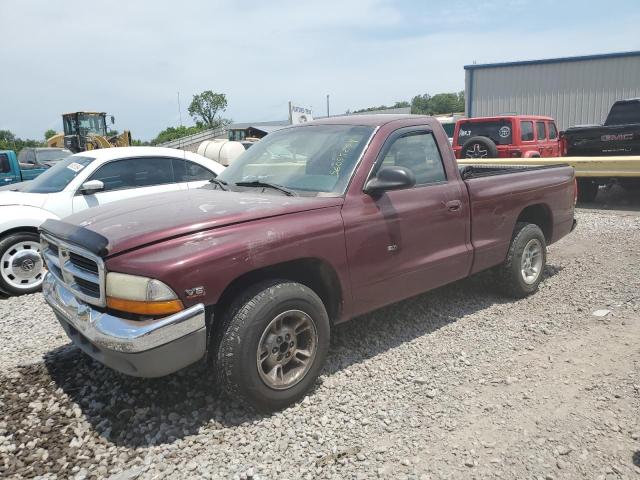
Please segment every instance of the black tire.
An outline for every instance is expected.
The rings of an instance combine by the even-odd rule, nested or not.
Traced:
[[[36,266],[33,266],[34,280],[38,281],[31,286],[25,285],[24,287],[16,285],[21,282],[17,278],[8,278],[14,275],[8,271],[9,262],[2,261],[7,253],[15,250],[16,246],[27,243],[35,243],[39,244],[40,239],[38,233],[26,232],[18,232],[8,235],[0,240],[0,290],[8,295],[17,295],[30,294],[39,291],[41,287],[42,279],[45,273],[42,267],[43,263],[41,259],[33,262]]]
[[[496,269],[497,283],[502,293],[514,298],[522,298],[536,292],[542,279],[546,262],[546,241],[543,233],[537,225],[523,222],[518,222],[515,226],[510,246],[505,261]],[[536,240],[540,246],[541,264],[533,281],[527,281],[522,270],[523,255],[525,254],[525,249],[532,241],[535,246]]]
[[[229,395],[259,411],[268,412],[279,410],[299,400],[310,390],[324,365],[329,346],[330,334],[330,323],[324,304],[315,292],[301,284],[285,280],[272,280],[257,284],[238,296],[222,316],[222,324],[214,330],[212,345],[212,356],[217,381]],[[315,342],[315,356],[310,360],[308,369],[300,379],[289,387],[273,388],[265,382],[258,370],[258,347],[265,331],[274,319],[284,312],[296,310],[303,312],[312,319],[317,335]]]
[[[469,139],[462,145],[461,154],[461,158],[475,158],[479,159],[488,158],[498,158],[498,150],[496,145],[491,138],[481,136],[474,136]]]
[[[589,203],[594,202],[596,198],[599,190],[599,185],[596,181],[585,179],[578,179],[578,196],[577,201],[584,203]]]

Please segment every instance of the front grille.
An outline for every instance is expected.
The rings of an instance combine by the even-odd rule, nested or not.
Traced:
[[[100,289],[98,284],[88,281],[82,278],[74,276],[74,280],[80,290],[87,295],[97,298],[99,298],[100,294]]]
[[[46,234],[41,234],[41,250],[48,269],[51,273],[80,299],[97,306],[106,306],[104,264],[101,258],[79,247],[65,242]]]
[[[98,266],[95,261],[82,256],[77,254],[73,252],[69,252],[69,259],[72,264],[89,272],[91,272],[97,275],[98,273]]]

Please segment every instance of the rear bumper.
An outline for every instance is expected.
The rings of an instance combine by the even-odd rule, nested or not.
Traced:
[[[52,308],[65,331],[73,343],[85,353],[109,367],[129,375],[144,377],[156,377],[166,375],[181,369],[201,359],[206,351],[205,305],[199,304],[167,317],[142,321],[129,320],[98,311],[88,304],[78,299],[59,281],[52,274],[47,274],[43,283],[43,293],[46,301]]]

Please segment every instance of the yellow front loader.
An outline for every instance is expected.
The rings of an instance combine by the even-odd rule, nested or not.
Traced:
[[[75,153],[93,149],[131,146],[131,133],[126,129],[122,134],[111,136],[107,135],[106,112],[74,112],[72,113],[63,114],[63,123],[64,133],[59,133],[46,140],[49,147],[55,147],[66,148]],[[114,117],[111,115],[111,123],[114,124]]]

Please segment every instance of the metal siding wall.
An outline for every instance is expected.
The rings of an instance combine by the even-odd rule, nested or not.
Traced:
[[[487,116],[509,113],[540,115],[547,115],[555,118],[560,129],[581,124],[596,124],[604,122],[611,105],[617,100],[627,98],[640,97],[640,55],[631,57],[597,59],[569,62],[509,66],[489,68],[476,68],[471,76],[470,70],[466,71],[465,94],[469,94],[471,88],[470,79],[473,78],[472,98],[467,98],[467,107],[472,101],[472,116]]]

